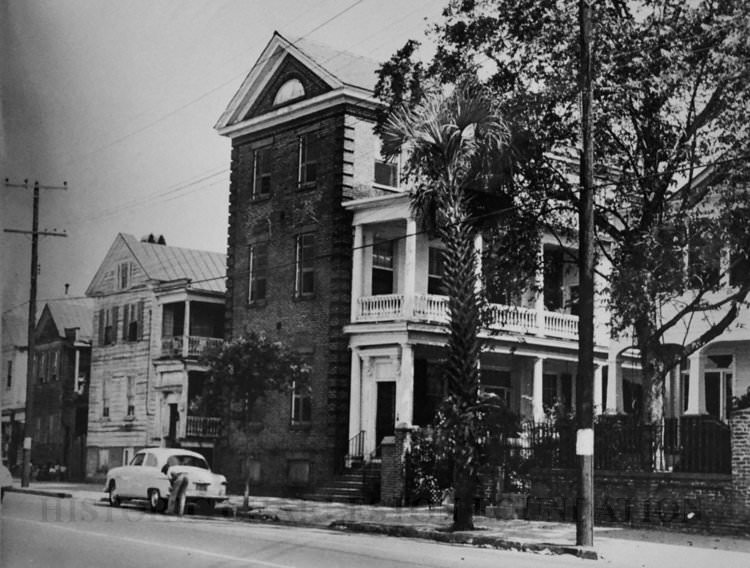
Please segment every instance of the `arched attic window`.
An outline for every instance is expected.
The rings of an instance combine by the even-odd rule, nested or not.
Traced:
[[[274,106],[282,104],[292,100],[300,98],[305,95],[305,91],[303,85],[298,79],[294,78],[287,81],[278,89],[274,98],[273,103]]]

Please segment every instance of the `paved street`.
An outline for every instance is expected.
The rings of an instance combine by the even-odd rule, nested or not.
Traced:
[[[49,567],[161,567],[252,566],[274,568],[321,566],[331,568],[407,566],[453,567],[462,565],[474,567],[495,567],[499,565],[525,567],[538,566],[541,561],[550,566],[581,566],[588,562],[567,556],[547,557],[533,554],[444,545],[431,542],[376,536],[337,533],[325,530],[271,526],[243,523],[231,520],[190,517],[179,518],[148,514],[138,507],[114,509],[87,501],[53,498],[11,493],[7,495],[3,504],[2,537],[2,565],[7,568],[23,566]]]
[[[8,493],[3,504],[1,566],[9,568],[30,566],[39,567],[157,567],[251,566],[275,568],[322,566],[329,568],[345,567],[418,566],[443,567],[465,566],[562,567],[610,566],[658,568],[718,565],[723,568],[744,567],[750,565],[750,555],[741,552],[604,538],[597,542],[602,557],[600,561],[582,560],[567,555],[557,556],[448,545],[427,541],[335,532],[329,530],[257,524],[219,518],[184,517],[180,518],[149,514],[139,506],[125,506],[117,510],[88,499],[60,499],[44,496]]]

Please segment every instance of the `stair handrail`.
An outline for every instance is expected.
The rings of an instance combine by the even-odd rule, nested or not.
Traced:
[[[366,435],[366,431],[362,430],[358,433],[349,440],[349,458],[364,458],[364,451]]]

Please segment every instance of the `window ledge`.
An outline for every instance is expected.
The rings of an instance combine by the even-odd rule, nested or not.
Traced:
[[[298,182],[297,186],[299,191],[300,190],[304,190],[313,189],[317,187],[317,181],[311,181],[307,182]]]
[[[308,431],[312,429],[312,422],[291,422],[290,425],[290,430],[297,431]]]
[[[295,302],[300,301],[307,301],[314,300],[316,296],[314,292],[309,294],[299,294],[295,295],[293,299]]]
[[[254,300],[248,301],[248,308],[262,308],[266,306],[267,304],[267,300],[265,299],[260,299],[258,300]]]
[[[269,201],[271,198],[271,193],[269,192],[268,194],[264,194],[254,195],[251,196],[251,201],[255,203]]]
[[[136,419],[135,415],[126,415],[123,419],[124,421],[131,422],[135,420]]]

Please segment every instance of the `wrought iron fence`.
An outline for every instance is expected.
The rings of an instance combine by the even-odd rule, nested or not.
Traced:
[[[696,416],[665,419],[662,424],[646,425],[626,416],[600,416],[595,425],[595,439],[594,460],[595,468],[601,470],[650,472],[659,471],[672,471],[698,473],[731,473],[730,429],[728,425],[709,416]],[[566,421],[561,423],[545,422],[524,422],[517,436],[503,441],[503,450],[507,462],[512,459],[524,461],[524,467],[557,468],[571,468],[576,466],[575,443],[575,424]]]

